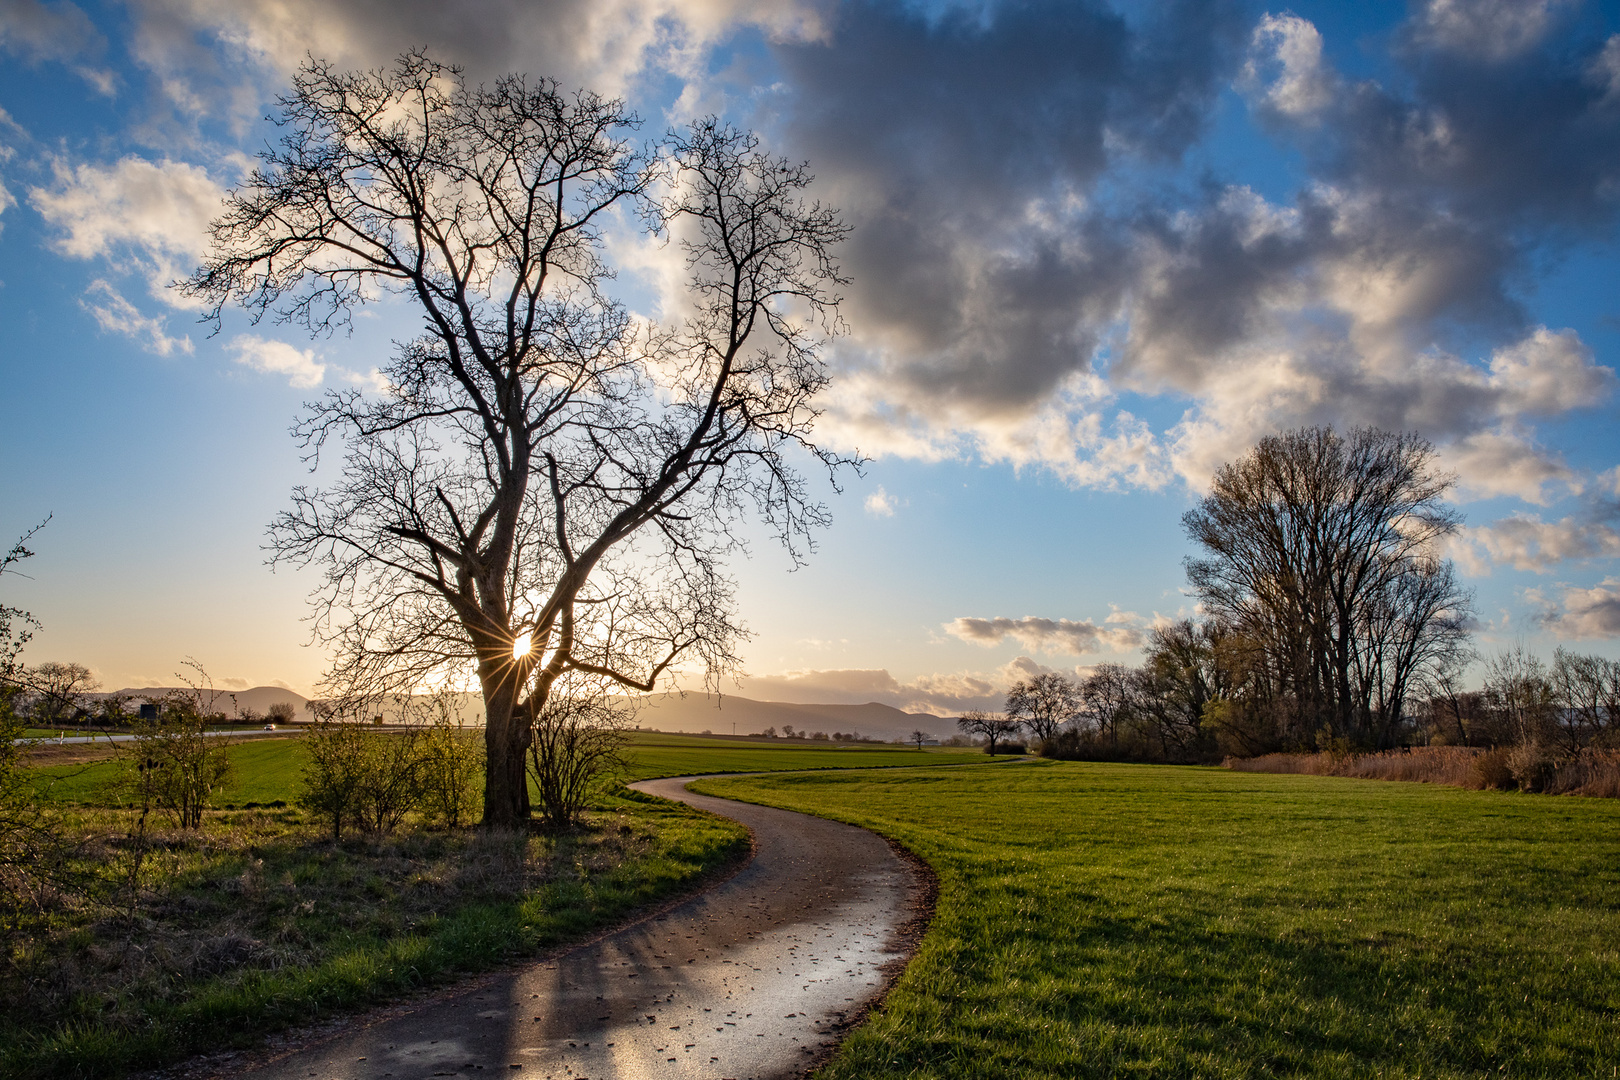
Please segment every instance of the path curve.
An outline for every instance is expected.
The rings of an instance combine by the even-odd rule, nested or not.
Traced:
[[[739,821],[755,835],[755,856],[737,875],[659,915],[535,964],[484,979],[472,988],[447,994],[290,1053],[242,1075],[261,1080],[412,1080],[430,1077],[489,1077],[493,1072],[565,1080],[634,1080],[669,1077],[770,1080],[800,1076],[828,1055],[849,1025],[882,993],[909,955],[908,931],[925,900],[923,876],[871,831],[797,813],[687,792],[690,776],[633,783],[637,790],[684,802]]]

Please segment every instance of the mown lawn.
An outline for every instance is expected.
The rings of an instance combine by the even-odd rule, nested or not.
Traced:
[[[1457,790],[1423,785],[1184,768],[1039,762],[1006,766],[715,779],[698,788],[862,824],[900,841],[935,867],[941,884],[936,920],[883,1009],[855,1032],[823,1078],[924,1077],[1608,1077],[1620,1075],[1620,802]]]

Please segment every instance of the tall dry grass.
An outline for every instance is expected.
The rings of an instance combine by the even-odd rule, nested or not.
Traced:
[[[1574,754],[1554,755],[1534,745],[1508,748],[1424,747],[1352,755],[1276,753],[1252,758],[1226,758],[1222,766],[1237,771],[1312,775],[1429,783],[1473,789],[1519,790],[1609,798],[1620,797],[1620,750],[1584,749]]]

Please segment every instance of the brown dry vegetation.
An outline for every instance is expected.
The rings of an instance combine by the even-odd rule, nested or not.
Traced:
[[[1534,743],[1521,746],[1489,749],[1450,746],[1398,749],[1366,754],[1278,753],[1251,758],[1226,758],[1224,766],[1235,771],[1300,774],[1431,783],[1480,790],[1517,790],[1611,798],[1620,797],[1620,751],[1589,748],[1559,756]]]

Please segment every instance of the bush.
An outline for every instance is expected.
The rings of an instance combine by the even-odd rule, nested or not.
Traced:
[[[429,705],[431,720],[418,739],[419,780],[421,791],[420,809],[431,822],[454,829],[477,818],[482,803],[479,781],[484,769],[484,746],[478,730],[465,727],[447,695],[437,695]]]
[[[414,730],[386,733],[366,733],[361,742],[363,753],[352,806],[355,820],[365,832],[390,833],[421,803],[423,765],[419,752],[420,731]]]
[[[1491,748],[1478,754],[1473,763],[1471,778],[1477,782],[1467,785],[1485,790],[1512,790],[1516,786],[1509,760],[1509,748]]]
[[[528,766],[538,791],[540,821],[549,831],[572,829],[596,783],[623,771],[622,745],[628,717],[616,709],[598,687],[581,683],[565,687],[559,683],[533,722]]]
[[[366,733],[356,725],[327,717],[317,721],[312,731],[301,743],[307,757],[302,772],[302,789],[296,801],[331,826],[334,840],[341,840],[344,823],[356,818],[357,794],[364,766]]]
[[[1513,748],[1507,752],[1507,765],[1520,790],[1531,792],[1541,792],[1546,790],[1558,771],[1560,758],[1537,741],[1533,740]]]
[[[198,829],[210,797],[229,772],[229,760],[225,740],[206,735],[207,721],[191,699],[182,694],[163,702],[156,719],[137,722],[132,742],[124,744],[125,783],[143,810],[158,809],[168,812],[182,829]]]

